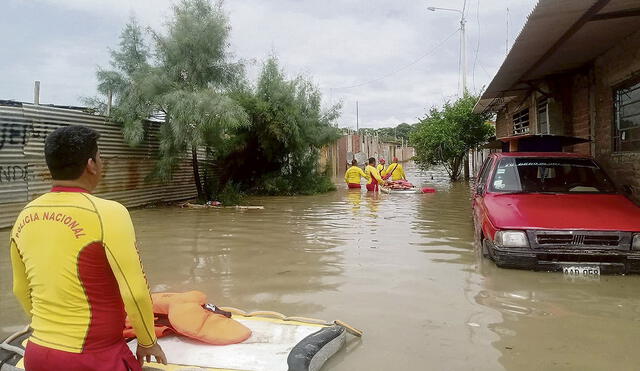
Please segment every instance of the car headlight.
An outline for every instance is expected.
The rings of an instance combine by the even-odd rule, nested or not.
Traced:
[[[500,247],[515,248],[525,248],[529,247],[528,237],[524,231],[497,231],[494,240],[495,244]]]
[[[632,250],[640,250],[640,233],[637,233],[633,235],[631,247]]]

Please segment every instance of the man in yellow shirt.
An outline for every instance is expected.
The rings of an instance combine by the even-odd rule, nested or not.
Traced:
[[[82,126],[65,126],[48,135],[45,144],[45,158],[53,180],[53,189],[27,205],[19,215],[11,233],[10,250],[13,273],[13,292],[31,320],[32,334],[27,345],[24,359],[26,369],[34,371],[47,370],[140,370],[144,360],[150,361],[153,355],[158,362],[166,364],[166,358],[156,339],[154,331],[154,317],[149,289],[137,250],[133,225],[127,210],[117,202],[101,199],[90,194],[97,186],[102,176],[102,164],[97,143],[99,135],[95,130]],[[132,323],[138,338],[137,361],[123,339],[126,313]]]
[[[368,179],[366,175],[363,171],[357,164],[358,163],[356,159],[352,159],[352,166],[346,171],[344,179],[349,189],[361,188],[360,182],[362,178]]]
[[[368,166],[366,166],[365,171],[368,181],[366,187],[368,191],[378,191],[379,187],[379,184],[383,184],[386,182],[382,178],[376,167],[376,161],[374,157],[370,157],[368,161]]]
[[[384,174],[385,170],[385,162],[384,158],[380,158],[379,161],[379,163],[376,168],[377,168],[378,172],[382,175]]]
[[[393,181],[400,180],[406,180],[406,175],[403,169],[402,165],[399,164],[398,161],[397,157],[394,157],[392,162],[386,170],[384,174],[384,178],[385,180],[389,178],[390,176]]]

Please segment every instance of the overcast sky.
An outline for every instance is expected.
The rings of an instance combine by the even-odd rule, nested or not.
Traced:
[[[460,90],[459,53],[460,46],[459,15],[453,12],[427,10],[428,6],[462,9],[464,0],[226,0],[224,7],[232,25],[231,48],[236,57],[255,62],[248,65],[248,76],[254,81],[263,60],[274,51],[288,75],[304,74],[312,78],[322,91],[327,104],[343,101],[343,114],[338,124],[342,127],[356,127],[355,102],[359,102],[359,127],[394,126],[402,122],[413,123],[430,108],[456,96]],[[63,105],[80,105],[80,97],[96,95],[95,71],[98,65],[108,66],[108,47],[117,47],[119,32],[132,14],[144,25],[160,31],[171,13],[171,0],[1,0],[0,31],[4,39],[0,45],[0,98],[33,102],[33,80],[41,80],[41,102]],[[468,88],[475,92],[488,84],[504,59],[507,36],[511,45],[535,4],[536,0],[468,0],[466,6],[468,70]]]

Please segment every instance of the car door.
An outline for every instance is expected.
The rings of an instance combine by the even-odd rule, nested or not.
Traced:
[[[474,221],[476,233],[479,234],[484,218],[485,218],[484,197],[487,187],[487,182],[493,169],[494,158],[490,157],[484,162],[474,187],[472,204]]]

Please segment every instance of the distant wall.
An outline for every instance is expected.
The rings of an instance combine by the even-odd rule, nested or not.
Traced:
[[[196,197],[196,193],[190,163],[186,158],[176,172],[171,184],[149,183],[145,182],[146,177],[152,170],[155,163],[154,157],[158,148],[158,123],[148,122],[146,138],[140,146],[133,148],[125,143],[119,125],[108,121],[106,117],[93,115],[76,110],[17,103],[5,102],[0,105],[0,228],[11,226],[19,212],[26,203],[50,190],[50,176],[44,160],[44,140],[47,134],[59,127],[70,125],[84,125],[97,130],[101,135],[99,142],[101,156],[104,162],[104,179],[95,193],[97,196],[118,201],[128,207],[133,207],[155,202],[180,200]]]
[[[331,172],[333,176],[342,176],[354,158],[355,157],[362,166],[368,157],[375,157],[376,159],[383,158],[389,163],[394,157],[398,158],[399,162],[405,162],[410,161],[415,155],[415,148],[404,145],[400,145],[396,143],[380,141],[377,136],[371,136],[352,134],[348,134],[343,136],[333,143],[325,147],[321,152],[320,164],[321,168],[326,168],[327,165],[331,165]]]

